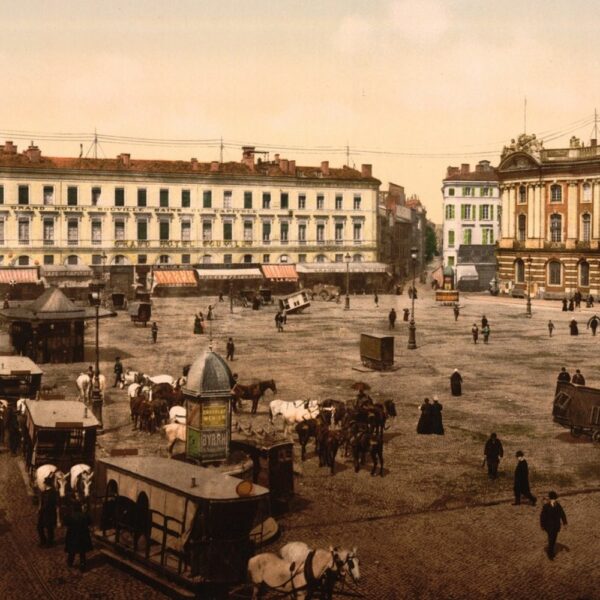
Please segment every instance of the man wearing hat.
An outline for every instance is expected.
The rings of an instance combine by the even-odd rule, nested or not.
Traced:
[[[122,364],[119,356],[117,356],[115,360],[114,370],[115,376],[115,381],[113,385],[113,387],[117,387],[121,382],[123,377],[123,366]]]
[[[553,560],[555,556],[555,546],[558,534],[561,528],[561,524],[567,526],[567,520],[566,515],[561,505],[557,501],[558,496],[556,492],[550,491],[548,495],[548,501],[544,503],[540,516],[540,524],[542,529],[547,532],[548,542],[547,554],[549,559]]]
[[[525,460],[523,451],[520,450],[516,452],[517,464],[514,475],[514,489],[515,501],[513,505],[520,505],[521,495],[530,500],[531,504],[535,506],[537,501],[536,497],[531,494],[528,473],[528,465],[526,460]]]

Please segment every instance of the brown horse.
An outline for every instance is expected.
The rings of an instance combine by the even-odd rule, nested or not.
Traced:
[[[256,414],[259,400],[268,389],[272,390],[275,394],[277,391],[275,381],[271,379],[248,385],[243,385],[236,383],[232,390],[232,393],[235,399],[234,404],[236,412],[241,408],[241,399],[252,400],[252,405],[251,414]]]

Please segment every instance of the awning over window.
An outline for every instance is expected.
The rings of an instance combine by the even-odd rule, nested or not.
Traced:
[[[37,268],[23,268],[19,269],[15,268],[16,269],[0,269],[0,284],[34,283],[38,283],[38,277]]]
[[[301,274],[320,273],[345,273],[348,267],[350,273],[390,273],[390,267],[384,263],[374,262],[352,262],[348,263],[340,262],[332,262],[328,263],[300,263],[296,265],[297,272]]]
[[[58,277],[62,278],[75,277],[80,277],[93,278],[93,271],[89,266],[85,265],[45,265],[40,267],[42,276],[46,278],[53,278]]]
[[[197,286],[196,278],[193,269],[188,269],[184,270],[153,270],[153,286],[161,285],[175,287],[182,287]]]
[[[201,279],[262,279],[263,276],[259,268],[242,268],[220,269],[208,269],[198,268],[197,273]]]
[[[264,276],[268,279],[278,281],[295,281],[299,278],[294,264],[266,264],[261,266]]]

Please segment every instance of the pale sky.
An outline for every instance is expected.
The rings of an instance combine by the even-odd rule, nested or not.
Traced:
[[[0,8],[0,67],[4,83],[0,105],[0,139],[7,138],[6,131],[88,133],[96,127],[101,134],[173,139],[211,139],[223,137],[225,141],[310,148],[350,146],[352,164],[370,163],[385,189],[390,180],[419,195],[434,221],[441,221],[441,183],[447,165],[488,159],[497,164],[501,147],[523,130],[523,98],[527,97],[527,131],[543,138],[555,131],[565,134],[545,147],[563,147],[572,133],[589,141],[593,109],[600,104],[600,2],[579,0],[563,1],[400,0],[158,1],[34,1],[2,4]],[[102,142],[107,157],[130,151],[133,157],[214,160],[219,158],[219,148],[143,146]],[[322,159],[337,167],[345,163],[345,154],[325,149],[314,153],[282,149],[281,154],[302,164],[319,164]],[[78,156],[80,142],[49,140],[30,135],[47,155]],[[226,148],[224,160],[240,160],[241,151]],[[398,155],[358,153],[359,148]],[[399,154],[406,153],[453,156],[403,156]],[[21,149],[28,143],[11,135]]]

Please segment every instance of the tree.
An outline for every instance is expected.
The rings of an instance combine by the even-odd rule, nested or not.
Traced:
[[[425,252],[426,256],[426,262],[430,262],[434,256],[438,256],[437,247],[437,241],[435,232],[433,228],[428,226],[426,229]]]

